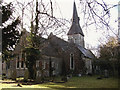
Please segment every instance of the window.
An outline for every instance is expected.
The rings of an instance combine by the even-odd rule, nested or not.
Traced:
[[[21,68],[24,68],[24,61],[21,61]]]
[[[19,68],[19,61],[17,61],[17,68]]]
[[[39,61],[36,61],[36,67],[39,67]]]
[[[73,56],[75,55],[71,54],[70,55],[70,69],[74,69],[74,60]]]

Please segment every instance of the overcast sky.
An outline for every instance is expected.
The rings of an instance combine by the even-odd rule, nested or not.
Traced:
[[[57,11],[54,11],[54,15],[58,17],[62,17],[68,19],[69,21],[72,17],[73,9],[73,2],[75,1],[76,3],[77,11],[81,10],[80,9],[79,2],[79,0],[51,0],[56,2],[54,3],[57,7],[57,9],[56,9]],[[83,29],[83,33],[85,34],[85,43],[89,44],[90,46],[97,47],[98,44],[99,46],[100,42],[98,41],[101,36],[102,38],[104,34],[102,33],[104,32],[96,32],[96,30],[93,30],[89,31],[89,30],[87,31]],[[111,11],[112,14],[112,18],[111,19],[115,20],[118,16],[118,10],[117,8],[113,8]],[[119,0],[103,0],[108,4],[117,4]],[[117,27],[117,23],[114,23],[114,20],[112,23],[113,26]],[[7,2],[12,2],[16,0],[14,0],[3,0]],[[81,20],[80,22],[81,26],[83,23]],[[28,1],[26,0],[17,0],[20,1]],[[112,32],[108,32],[112,35],[112,34],[114,35]],[[79,15],[79,12],[78,14],[80,18],[83,17]],[[97,1],[102,1],[100,0],[99,0]],[[115,33],[117,33],[116,30]]]

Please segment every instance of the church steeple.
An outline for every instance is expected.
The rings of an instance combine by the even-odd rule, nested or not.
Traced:
[[[73,7],[73,11],[72,24],[69,31],[67,35],[68,35],[68,40],[70,43],[74,43],[83,47],[84,47],[84,35],[80,26],[79,22],[79,18],[77,12],[76,5],[74,1]]]
[[[72,24],[73,22],[77,24],[79,23],[79,18],[77,13],[75,1],[74,3],[73,9],[73,13]]]
[[[75,1],[73,7],[73,12],[72,23],[71,27],[68,33],[68,35],[79,34],[81,34],[83,37],[84,35],[81,28],[79,24],[79,18],[77,12]]]

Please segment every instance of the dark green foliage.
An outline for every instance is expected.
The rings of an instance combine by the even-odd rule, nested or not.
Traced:
[[[9,19],[12,14],[12,4],[11,3],[5,6],[2,5],[2,23],[3,23]]]
[[[118,47],[117,38],[113,37],[111,37],[107,40],[109,41],[104,45],[100,47],[100,58],[106,60],[110,60],[112,58],[116,58],[117,60],[118,54]]]
[[[94,60],[93,64],[96,66],[99,66],[100,70],[100,72],[103,72],[105,70],[109,70],[109,73],[112,75],[117,76],[120,64],[119,61],[120,54],[119,50],[120,52],[120,47],[118,46],[115,38],[113,37],[111,37],[106,44],[100,47],[100,56],[98,60]]]
[[[10,2],[10,4],[3,6],[2,4],[2,23],[6,23],[4,22],[7,21],[10,17],[12,14],[12,4]]]
[[[40,38],[42,37],[38,36],[38,14],[37,12],[36,21],[36,25],[34,26],[32,21],[31,23],[31,29],[30,36],[27,37],[28,45],[28,47],[25,47],[24,51],[26,54],[26,60],[25,60],[27,68],[28,68],[30,79],[35,79],[36,77],[36,60],[39,60],[40,56],[41,55],[39,50],[39,46],[41,42]],[[36,2],[37,6],[36,4],[36,13],[38,10],[37,11],[38,8],[38,2]]]
[[[2,38],[3,42],[2,40],[3,45],[2,49],[3,47],[3,51],[7,49],[8,51],[10,48],[14,48],[13,45],[15,45],[19,40],[19,35],[20,37],[19,31],[16,30],[16,27],[19,23],[19,19],[17,19],[13,22],[11,23],[13,24],[6,26],[8,27],[5,27],[1,30],[3,30],[2,33]]]
[[[26,52],[26,58],[25,62],[29,72],[29,75],[30,79],[35,79],[36,77],[36,60],[39,60],[40,56],[40,52],[38,46],[39,48],[40,42],[40,37],[36,35],[33,33],[34,29],[32,28],[32,24],[31,26],[31,31],[30,36],[27,37],[28,45],[28,47],[25,47],[24,52],[25,54]]]
[[[11,19],[13,11],[12,13],[13,10],[11,2],[10,4],[6,5],[2,5],[2,27],[3,25],[2,32],[2,50],[3,58],[4,60],[8,59],[11,55],[11,54],[10,50],[11,52],[15,47],[15,46],[18,42],[20,38],[20,33],[17,29],[17,26],[20,22],[19,18],[18,18],[14,20]],[[12,23],[10,23],[6,24],[7,21],[12,21]]]
[[[111,64],[109,60],[104,60],[98,59],[100,60],[96,60],[92,63],[95,64],[93,65],[100,66],[100,69],[103,70],[108,69],[106,70],[111,69],[111,65],[109,64]]]
[[[29,74],[31,79],[35,79],[36,73],[36,59],[37,61],[40,57],[40,54],[39,49],[37,49],[30,47],[32,48],[25,48],[25,50],[24,50],[26,54],[26,58],[25,62],[27,67],[29,71]]]

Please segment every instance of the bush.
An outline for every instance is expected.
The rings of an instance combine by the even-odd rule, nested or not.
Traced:
[[[24,73],[24,81],[27,81],[29,77],[29,72],[27,68]]]
[[[16,80],[17,75],[16,70],[13,70],[11,74],[11,76],[12,80]]]

